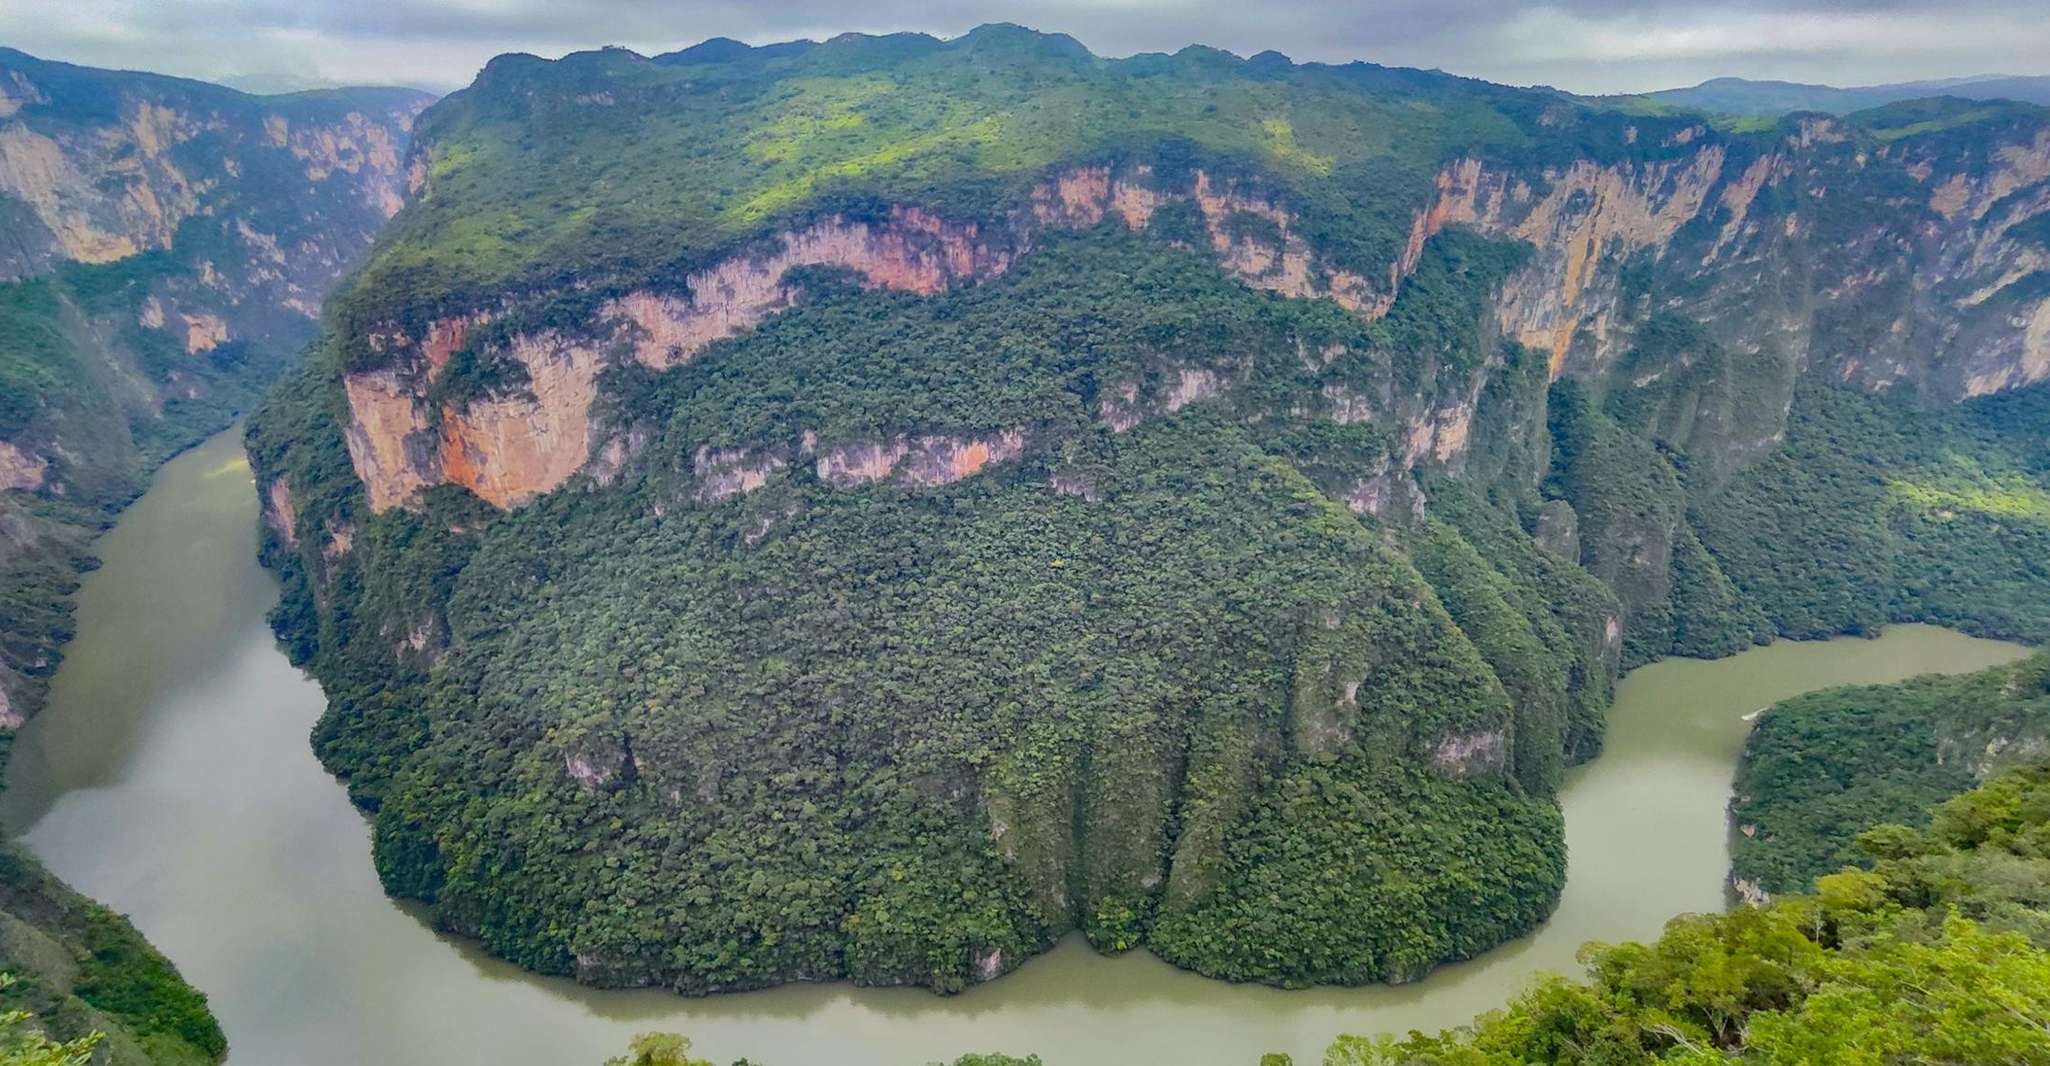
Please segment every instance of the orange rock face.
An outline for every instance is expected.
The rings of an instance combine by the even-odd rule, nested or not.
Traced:
[[[48,464],[46,459],[29,453],[12,443],[0,441],[0,491],[12,489],[33,491],[42,487]]]
[[[1201,212],[1218,264],[1249,286],[1298,298],[1329,297],[1355,313],[1379,318],[1392,303],[1395,281],[1408,267],[1392,268],[1388,290],[1380,292],[1362,276],[1327,265],[1296,231],[1296,220],[1266,197],[1252,191],[1213,180],[1204,170],[1195,171],[1192,188],[1185,193],[1164,192],[1147,184],[1150,168],[1136,167],[1129,178],[1115,177],[1107,167],[1078,168],[1040,188],[1035,195],[1034,217],[1042,224],[1091,227],[1114,213],[1131,229],[1144,229],[1160,206],[1180,200],[1192,200]],[[1269,224],[1279,236],[1279,244],[1238,231],[1232,223],[1239,216],[1249,216]]]
[[[688,299],[650,292],[633,293],[607,304],[600,317],[630,325],[634,340],[635,359],[657,370],[681,365],[718,340],[734,335],[793,305],[796,294],[783,280],[788,271],[799,267],[828,266],[853,270],[872,287],[932,296],[961,281],[1003,272],[1011,261],[1011,252],[983,240],[974,225],[952,225],[918,209],[899,208],[882,224],[829,219],[778,237],[771,252],[736,255],[687,278]]]
[[[1532,348],[1548,352],[1554,378],[1562,372],[1576,339],[1586,333],[1601,350],[1614,315],[1613,273],[1604,266],[1643,248],[1661,253],[1681,227],[1701,214],[1724,169],[1725,149],[1709,144],[1681,160],[1600,166],[1584,161],[1546,172],[1542,194],[1507,174],[1490,171],[1476,159],[1459,160],[1439,173],[1434,201],[1415,220],[1400,269],[1412,269],[1429,238],[1452,224],[1530,242],[1537,254],[1506,284],[1497,305],[1499,323],[1505,333]],[[1745,209],[1772,172],[1770,160],[1760,160],[1737,182],[1725,187],[1723,204],[1733,211],[1732,227],[1741,225]]]
[[[272,480],[265,494],[264,520],[289,546],[298,546],[297,515],[290,487],[285,477],[277,477]]]
[[[429,426],[420,398],[427,385],[415,383],[395,368],[345,375],[343,385],[352,416],[343,431],[352,462],[373,510],[381,512],[407,503],[430,484],[439,483],[441,472],[436,457],[421,454],[419,440]]]
[[[188,354],[196,354],[211,350],[230,339],[228,325],[218,316],[207,314],[187,314],[180,315],[185,326],[184,347]]]
[[[446,405],[439,411],[439,431],[433,433],[422,396],[456,345],[447,345],[436,364],[430,354],[426,372],[413,375],[390,369],[346,375],[344,383],[353,416],[344,436],[374,510],[381,511],[413,501],[424,488],[443,483],[459,485],[500,508],[512,507],[561,484],[587,461],[592,445],[589,408],[596,395],[596,379],[603,363],[594,347],[571,343],[551,333],[516,337],[506,353],[526,367],[529,383],[526,393],[473,400],[465,406]]]
[[[417,339],[386,333],[370,338],[373,348],[394,353],[400,369],[349,375],[350,451],[376,509],[398,506],[441,481],[464,485],[499,506],[512,506],[563,483],[585,465],[594,443],[589,411],[598,372],[613,352],[659,371],[679,366],[797,302],[788,272],[814,265],[847,269],[873,288],[930,295],[1003,272],[1048,229],[1095,226],[1110,218],[1141,229],[1169,202],[1195,205],[1219,265],[1250,286],[1296,298],[1327,298],[1368,319],[1386,313],[1403,278],[1417,266],[1431,237],[1452,225],[1527,241],[1535,252],[1496,295],[1495,322],[1503,333],[1548,354],[1553,375],[1608,358],[1617,322],[1626,322],[1615,264],[1637,254],[1663,255],[1683,226],[1713,212],[1720,228],[1707,260],[1758,237],[1750,208],[1761,191],[1787,176],[1786,151],[1768,152],[1729,176],[1724,145],[1675,139],[1673,158],[1600,166],[1584,161],[1537,173],[1513,174],[1467,158],[1445,167],[1396,260],[1370,277],[1328,264],[1307,241],[1298,220],[1258,188],[1196,172],[1183,189],[1162,188],[1145,168],[1078,167],[1045,182],[1006,225],[986,230],[902,206],[875,220],[823,218],[736,253],[686,277],[679,291],[640,290],[607,302],[590,325],[595,339],[573,343],[559,336],[517,338],[511,346],[534,380],[532,395],[489,399],[429,416],[421,398],[480,318],[444,319]],[[886,479],[933,485],[970,475],[1016,455],[1013,438],[998,434],[945,439],[892,436],[819,450],[781,444],[779,451],[704,457],[700,493],[706,500],[751,490],[803,454],[828,483],[855,484]],[[1457,462],[1466,450],[1481,378],[1448,388],[1430,409],[1398,415],[1406,462]],[[1229,375],[1185,367],[1142,405],[1137,391],[1106,390],[1098,415],[1114,429],[1128,429],[1152,411],[1171,411],[1229,388]],[[2050,374],[2050,311],[2018,329],[2021,357],[1987,370],[1970,387],[1989,391]],[[1960,214],[2049,165],[2050,151],[2016,145],[1985,185],[1956,194]],[[1375,415],[1363,396],[1327,395],[1335,418],[1355,422]],[[1831,129],[1819,125],[1802,137],[1827,138]]]

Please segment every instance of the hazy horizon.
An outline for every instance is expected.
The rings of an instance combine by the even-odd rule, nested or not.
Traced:
[[[1272,49],[1301,62],[1365,62],[1434,69],[1514,85],[1542,84],[1586,94],[1654,91],[1726,77],[1850,86],[1982,76],[2050,74],[2050,24],[2037,4],[2013,0],[1973,0],[1944,6],[1927,0],[1741,2],[1707,5],[1660,0],[1561,0],[1551,3],[1492,3],[1487,0],[1397,0],[1361,5],[1279,0],[1255,9],[1214,0],[1057,0],[1039,5],[990,0],[945,5],[880,0],[854,15],[821,0],[751,5],[735,0],[674,4],[637,0],[305,0],[78,0],[54,7],[38,0],[0,0],[0,43],[52,60],[193,77],[261,93],[340,85],[405,85],[442,93],[461,87],[494,54],[525,52],[550,57],[613,44],[651,55],[721,36],[758,44],[846,33],[924,32],[951,38],[986,22],[1011,22],[1073,36],[1099,55],[1120,56],[1203,44],[1246,55]]]

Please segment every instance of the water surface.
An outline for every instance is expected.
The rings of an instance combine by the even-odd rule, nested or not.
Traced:
[[[1538,934],[1408,986],[1291,992],[1223,984],[1177,971],[1142,953],[1106,959],[1071,941],[994,983],[945,1000],[921,991],[809,985],[692,1001],[657,992],[604,992],[526,974],[437,934],[382,894],[369,862],[368,826],[310,754],[306,735],[323,707],[321,691],[275,650],[263,616],[278,592],[255,562],[256,500],[237,434],[229,433],[171,462],[97,548],[105,564],[81,589],[77,630],[45,711],[18,736],[3,814],[59,876],[127,914],[209,997],[228,1034],[234,1066],[450,1066],[596,1066],[638,1030],[680,1030],[718,1062],[745,1056],[769,1066],[912,1066],[974,1050],[1040,1053],[1049,1066],[1121,1066],[1134,1062],[1250,1065],[1270,1049],[1313,1063],[1334,1034],[1448,1026],[1498,1004],[1540,969],[1571,971],[1581,941],[1652,936],[1673,913],[1721,908],[1728,847],[1724,808],[1750,711],[1810,688],[1980,668],[2019,657],[2023,649],[1925,627],[1896,627],[1877,640],[1784,643],[1715,662],[1675,660],[1636,671],[1621,683],[1605,756],[1573,775],[1563,795],[1570,852],[1569,883],[1558,914]]]

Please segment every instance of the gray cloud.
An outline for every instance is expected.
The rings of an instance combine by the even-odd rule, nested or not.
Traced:
[[[1074,35],[1100,54],[1120,55],[1206,43],[1246,54],[1273,48],[1301,60],[1373,62],[1430,67],[1516,84],[1544,83],[1584,92],[1637,91],[1688,84],[1721,74],[1855,84],[1986,73],[2050,73],[2050,23],[2039,0],[1736,0],[1558,0],[1516,4],[1501,0],[1384,0],[1351,4],[1322,0],[966,0],[871,0],[856,7],[841,0],[689,0],[0,0],[0,42],[51,58],[97,65],[157,70],[267,90],[341,83],[401,83],[446,90],[464,84],[488,57],[509,50],[549,55],[614,43],[648,53],[671,50],[714,35],[758,43],[855,31],[918,30],[951,37],[985,21],[1011,21]]]

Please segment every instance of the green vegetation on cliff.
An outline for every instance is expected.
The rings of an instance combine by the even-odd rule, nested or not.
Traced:
[[[2038,388],[1933,410],[1821,386],[1797,392],[1783,447],[1696,503],[1691,516],[1705,546],[1744,596],[1785,636],[1804,638],[1870,631],[1894,621],[1927,621],[1985,636],[2028,641],[2050,640],[2050,462],[2039,441],[2050,428],[2050,393]]]
[[[337,304],[346,367],[368,367],[387,359],[366,338],[390,322],[416,333],[434,318],[495,303],[505,293],[620,290],[654,282],[671,286],[724,251],[802,218],[838,212],[876,219],[892,205],[915,204],[949,220],[994,222],[1028,206],[1028,194],[1056,165],[1145,164],[1165,188],[1202,166],[1215,178],[1251,177],[1271,186],[1304,235],[1341,267],[1378,280],[1398,258],[1439,166],[1459,153],[1481,149],[1552,159],[1567,147],[1654,158],[1681,150],[1626,132],[1626,117],[1588,109],[1566,137],[1532,137],[1561,98],[1436,73],[1356,64],[1298,66],[1272,53],[1248,61],[1211,48],[1104,60],[1067,37],[994,24],[947,42],[919,34],[844,35],[814,46],[700,47],[648,59],[618,48],[574,54],[554,63],[525,55],[500,56],[420,123],[427,192],[395,221],[380,249]],[[1637,120],[1680,128],[1685,118]]]
[[[1742,830],[1733,849],[1733,875],[1769,892],[1806,891],[1815,878],[1862,858],[1855,844],[1858,834],[1876,821],[1926,825],[1929,808],[1974,786],[1983,776],[2003,766],[2040,757],[2050,743],[2050,658],[2041,653],[2024,662],[1958,677],[1922,678],[1896,685],[1853,687],[1814,693],[1776,705],[1757,722],[1740,767],[1731,815]]]
[[[1710,658],[1731,654],[1771,636],[1771,631],[1702,546],[1686,520],[1687,497],[1680,475],[1654,442],[1630,431],[1595,404],[1575,381],[1563,381],[1553,387],[1549,413],[1553,454],[1547,489],[1571,505],[1579,520],[1585,566],[1624,603],[1622,662],[1627,668],[1673,654]]]

